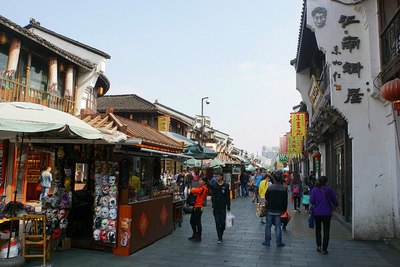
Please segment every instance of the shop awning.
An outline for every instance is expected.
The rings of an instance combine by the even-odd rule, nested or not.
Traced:
[[[202,146],[198,144],[194,141],[184,136],[177,133],[162,131],[163,134],[176,141],[177,142],[183,142],[184,144],[183,154],[187,156],[192,157],[195,159],[213,159],[217,157],[218,153],[213,151],[207,147],[206,146]]]
[[[183,142],[184,144],[184,146],[189,146],[196,145],[196,142],[184,136],[177,133],[165,131],[159,131],[163,134],[173,139],[178,142]]]
[[[250,164],[250,162],[246,159],[243,157],[236,155],[231,155],[236,158],[246,165],[246,166]]]
[[[193,159],[191,158],[193,157],[189,156],[179,153],[172,153],[158,150],[143,148],[142,147],[140,151],[146,152],[153,153],[164,156],[171,158],[176,158]]]
[[[67,113],[34,103],[22,102],[4,102],[0,104],[0,139],[9,139],[14,137],[18,133],[23,133],[27,136],[36,133],[46,133],[50,136],[52,134],[59,137],[79,137],[94,140],[103,138],[103,134],[98,130],[81,120]]]
[[[218,155],[218,153],[213,151],[207,147],[199,145],[196,144],[196,145],[189,146],[184,148],[184,154],[192,157],[196,159],[213,159],[217,157]]]

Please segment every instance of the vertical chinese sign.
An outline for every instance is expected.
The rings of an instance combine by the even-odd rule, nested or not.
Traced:
[[[301,155],[302,151],[302,144],[303,138],[298,136],[294,136],[290,134],[288,134],[288,156],[292,158],[298,157]]]
[[[295,112],[290,114],[291,116],[290,122],[291,126],[291,131],[289,136],[288,137],[288,156],[291,157],[298,157],[302,154],[303,146],[303,141],[306,136],[306,134],[307,114],[304,112]]]
[[[287,162],[287,156],[288,148],[287,135],[284,135],[286,136],[280,137],[280,142],[279,157],[279,161],[280,163]]]
[[[303,139],[306,135],[306,113],[304,112],[297,112],[295,113],[291,113],[291,135],[295,137],[303,137]]]
[[[170,127],[170,116],[158,116],[158,130],[161,131],[169,131]]]

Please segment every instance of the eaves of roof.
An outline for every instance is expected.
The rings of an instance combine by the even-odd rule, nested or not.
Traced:
[[[65,36],[57,33],[46,28],[41,26],[40,25],[39,23],[32,19],[31,19],[29,24],[27,26],[23,27],[28,30],[32,28],[40,30],[63,40],[70,43],[85,49],[109,59],[111,58],[111,56],[104,52],[90,46],[84,44],[72,39]]]
[[[297,53],[295,62],[295,66],[296,72],[300,72],[306,68],[310,66],[312,57],[313,54],[318,45],[317,44],[315,36],[315,33],[310,30],[307,26],[307,13],[306,0],[303,0],[303,5],[301,17],[300,27],[298,39]]]
[[[189,125],[191,125],[193,124],[195,119],[183,113],[166,106],[157,101],[154,103],[158,110],[161,114],[169,115],[178,120]]]
[[[107,108],[113,108],[114,112],[158,112],[157,107],[152,103],[142,98],[141,98],[134,94],[126,94],[124,95],[108,95],[100,97],[97,100],[98,104],[97,108],[99,112],[105,112]]]
[[[125,134],[129,136],[142,139],[142,143],[141,146],[146,147],[156,147],[161,150],[172,150],[180,153],[183,149],[183,143],[179,143],[161,133],[157,130],[148,126],[142,125],[142,124],[114,114],[111,115],[117,119],[117,120],[127,127]]]
[[[64,50],[53,44],[41,37],[37,35],[17,24],[2,16],[0,16],[0,23],[8,28],[13,31],[43,46],[57,54],[81,66],[89,69],[93,69],[96,65],[95,63],[88,61],[90,60],[83,59],[75,55]]]

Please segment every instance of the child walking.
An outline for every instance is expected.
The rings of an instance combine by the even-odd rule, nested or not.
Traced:
[[[302,203],[304,207],[306,212],[308,213],[309,211],[310,199],[309,190],[310,189],[306,188],[303,193],[302,202]]]

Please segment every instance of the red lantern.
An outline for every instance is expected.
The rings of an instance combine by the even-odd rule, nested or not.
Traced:
[[[381,89],[381,94],[384,99],[391,102],[400,100],[400,79],[398,78],[389,81],[384,84]]]
[[[314,152],[312,155],[313,158],[321,158],[321,156],[320,152]]]

